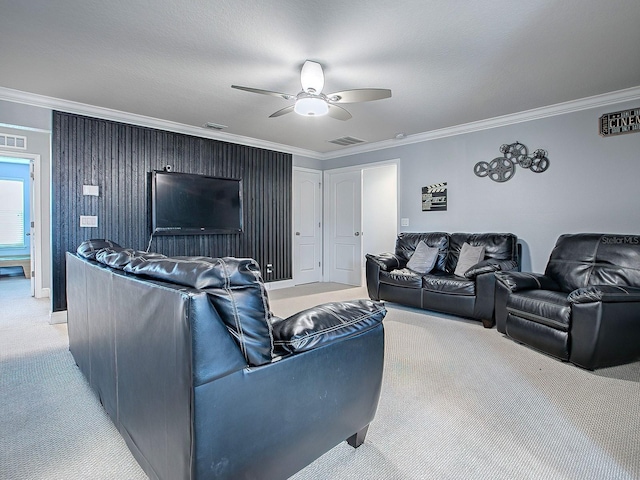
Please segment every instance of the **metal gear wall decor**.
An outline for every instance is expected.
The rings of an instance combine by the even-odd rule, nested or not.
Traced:
[[[482,161],[475,164],[474,169],[474,173],[479,177],[488,177],[492,180],[498,182],[505,182],[511,179],[515,175],[516,165],[532,171],[536,173],[541,173],[547,170],[550,164],[546,150],[542,149],[537,149],[529,156],[527,146],[517,141],[515,143],[509,144],[504,144],[500,146],[500,152],[503,153],[503,157],[498,157],[489,162]]]

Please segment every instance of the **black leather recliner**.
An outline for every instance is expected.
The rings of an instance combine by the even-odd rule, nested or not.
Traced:
[[[640,358],[640,236],[607,234],[567,234],[559,237],[543,274],[519,272],[497,272],[496,307],[497,330],[515,340],[558,358],[587,369],[592,369],[628,363]]]

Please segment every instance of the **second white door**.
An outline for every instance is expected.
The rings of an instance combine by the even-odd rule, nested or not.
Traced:
[[[360,286],[361,282],[362,249],[361,242],[361,173],[358,169],[341,172],[325,172],[326,191],[325,204],[327,223],[325,231],[328,249],[326,263],[325,276],[328,281]]]

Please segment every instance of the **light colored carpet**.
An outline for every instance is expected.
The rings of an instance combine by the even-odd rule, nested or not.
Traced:
[[[342,443],[294,476],[295,480],[350,479],[640,479],[640,363],[591,372],[558,361],[509,340],[494,330],[483,329],[480,323],[387,304],[389,312],[385,320],[386,342],[385,371],[379,409],[364,444],[356,450]],[[65,327],[48,325],[48,301],[28,298],[28,280],[0,278],[0,479],[146,479],[71,359]],[[367,297],[365,289],[332,284],[316,284],[269,292],[273,313],[283,317],[319,303]]]

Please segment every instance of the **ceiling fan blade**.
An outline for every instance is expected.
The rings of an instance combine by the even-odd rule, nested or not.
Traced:
[[[273,118],[281,116],[294,111],[294,104],[290,106],[286,107],[275,112],[269,116],[269,118]]]
[[[348,111],[341,107],[336,105],[328,104],[329,109],[327,114],[331,117],[337,119],[345,121],[353,117]]]
[[[332,103],[354,103],[371,101],[383,99],[391,97],[391,90],[389,89],[365,88],[367,89],[357,89],[349,90],[327,94],[328,100]]]
[[[319,94],[321,93],[324,86],[324,75],[322,67],[319,63],[307,60],[303,65],[301,72],[301,84],[304,91],[308,93]]]
[[[294,99],[295,95],[288,94],[277,92],[247,87],[235,85],[231,85],[232,88],[241,90],[253,93],[256,93],[266,95],[279,97],[285,99],[285,100]]]

